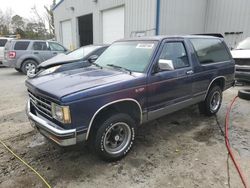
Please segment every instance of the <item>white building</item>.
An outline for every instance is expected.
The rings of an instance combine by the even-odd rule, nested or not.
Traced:
[[[56,39],[67,47],[72,49],[81,46],[94,43],[110,43],[118,39],[137,36],[164,35],[189,34],[214,33],[220,33],[224,35],[225,39],[229,46],[235,46],[236,43],[250,35],[250,0],[61,0],[53,9],[54,16]]]

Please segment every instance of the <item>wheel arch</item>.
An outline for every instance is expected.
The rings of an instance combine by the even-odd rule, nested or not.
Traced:
[[[20,56],[17,60],[17,64],[18,68],[22,68],[24,62],[28,60],[33,60],[38,64],[41,62],[40,59],[32,54],[24,54]]]
[[[136,122],[141,124],[142,122],[142,109],[140,104],[137,100],[130,98],[124,98],[126,99],[121,99],[113,101],[102,106],[95,112],[90,121],[86,136],[86,140],[88,140],[91,130],[93,130],[95,122],[100,117],[106,113],[114,112],[122,112],[127,113],[133,117],[131,118],[135,118]],[[131,108],[129,110],[128,106],[132,107],[129,105],[131,105],[137,108],[133,109],[136,111],[132,111]],[[134,112],[136,112],[135,114],[131,114]],[[118,109],[121,107],[123,109]],[[124,108],[125,106],[125,110]]]
[[[207,97],[209,91],[213,85],[218,85],[221,89],[223,91],[225,87],[226,78],[223,76],[219,76],[215,78],[210,82],[210,83],[207,89],[206,93],[205,98]]]
[[[36,62],[38,64],[39,64],[38,60],[36,58],[30,57],[28,57],[24,59],[21,61],[21,66],[19,67],[22,67],[24,62],[28,60],[32,60]]]

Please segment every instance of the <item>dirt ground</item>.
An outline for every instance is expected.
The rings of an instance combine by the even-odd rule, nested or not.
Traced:
[[[6,143],[9,147],[42,174],[52,187],[102,187],[140,187],[191,188],[200,187],[213,188],[234,187],[236,188],[243,187],[230,159],[229,160],[229,177],[227,171],[227,152],[225,146],[223,137],[221,133],[215,117],[207,117],[200,115],[196,106],[191,107],[164,117],[140,127],[136,142],[132,150],[125,158],[118,162],[108,163],[101,161],[83,145],[65,148],[61,148],[45,139],[41,135],[31,128],[25,114],[25,105],[27,96],[24,84],[26,77],[12,69],[4,68],[0,68],[0,139]],[[242,169],[246,175],[246,179],[250,180],[250,102],[238,99],[231,116],[231,120],[230,137],[234,152],[241,165]],[[0,187],[6,188],[13,187],[46,187],[41,180],[14,157],[0,144]],[[226,107],[232,99],[237,93],[239,87],[235,87],[224,92],[224,98],[222,106],[217,116],[218,121],[224,130],[224,120]]]

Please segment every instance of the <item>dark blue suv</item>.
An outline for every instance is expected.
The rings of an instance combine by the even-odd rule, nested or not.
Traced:
[[[33,78],[26,81],[29,97],[27,108],[27,113],[32,125],[42,134],[51,140],[62,146],[73,145],[79,142],[87,141],[102,159],[109,160],[116,160],[126,155],[133,145],[136,135],[136,131],[139,125],[197,103],[201,112],[207,115],[212,115],[218,112],[222,101],[222,92],[234,84],[234,78],[235,64],[223,39],[209,36],[158,36],[158,37],[121,40],[114,43],[94,62],[87,67]]]

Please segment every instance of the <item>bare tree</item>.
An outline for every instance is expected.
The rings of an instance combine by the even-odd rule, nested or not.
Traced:
[[[53,37],[55,33],[54,30],[54,18],[52,9],[56,4],[56,0],[53,0],[52,5],[50,7],[46,6],[44,6],[44,7],[46,11],[46,15],[45,16],[47,21],[49,25],[49,31],[50,35],[53,35]]]
[[[6,35],[10,34],[11,30],[11,21],[13,13],[13,12],[11,8],[8,8],[4,13],[1,9],[0,12],[0,35]]]
[[[35,17],[33,17],[36,21],[37,22],[43,23],[45,26],[45,18],[44,20],[43,16],[40,15],[37,10],[36,6],[34,5],[31,9],[31,11]]]
[[[5,24],[7,27],[10,32],[11,27],[11,23],[13,12],[14,11],[10,8],[7,8],[4,14],[5,16],[4,15],[5,19]]]

